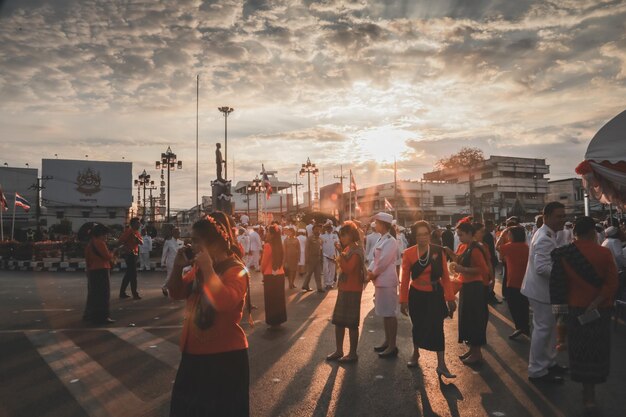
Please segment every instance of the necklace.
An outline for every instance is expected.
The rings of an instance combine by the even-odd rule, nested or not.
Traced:
[[[423,267],[424,267],[428,264],[430,255],[430,245],[428,245],[428,248],[425,254],[425,257],[423,261],[422,258],[420,255],[419,251],[419,247],[417,247],[418,261],[419,265]]]

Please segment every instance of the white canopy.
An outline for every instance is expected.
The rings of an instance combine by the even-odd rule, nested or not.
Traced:
[[[607,123],[598,131],[589,144],[585,156],[585,160],[595,161],[599,163],[605,161],[612,163],[616,163],[622,161],[626,161],[626,109]]]

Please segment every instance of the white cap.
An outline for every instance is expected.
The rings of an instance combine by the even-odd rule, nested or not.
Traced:
[[[374,228],[376,224],[374,223],[376,222],[372,222],[370,226],[372,227],[370,228]]]
[[[306,229],[298,229],[298,233],[306,233]]]
[[[382,212],[380,212],[373,216],[374,221],[375,220],[377,220],[390,224],[392,224],[393,220],[394,220],[392,215],[388,213]]]
[[[390,224],[395,225],[397,224],[397,220],[393,219],[395,220],[392,220],[392,223]]]
[[[613,226],[609,226],[605,231],[606,236],[609,237],[613,237],[617,235],[619,231],[618,228],[617,228]]]
[[[255,229],[259,229],[259,225],[255,225],[251,228]]]

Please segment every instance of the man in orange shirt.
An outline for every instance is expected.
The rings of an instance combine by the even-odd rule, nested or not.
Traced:
[[[126,264],[126,271],[122,281],[119,295],[120,299],[130,298],[126,293],[126,288],[130,282],[131,290],[133,295],[133,299],[138,300],[141,298],[137,290],[137,268],[138,246],[144,242],[139,232],[140,224],[140,219],[135,217],[130,220],[130,227],[123,232],[119,239],[120,249],[124,257]]]

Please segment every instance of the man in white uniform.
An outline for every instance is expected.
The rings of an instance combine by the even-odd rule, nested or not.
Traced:
[[[242,214],[240,217],[240,221],[243,226],[247,227],[247,226],[249,223],[249,216],[246,214]]]
[[[562,375],[568,369],[558,365],[556,361],[556,321],[551,307],[549,285],[552,266],[551,252],[557,247],[556,236],[556,231],[561,230],[565,222],[565,210],[564,205],[558,202],[550,202],[543,208],[543,224],[535,233],[531,243],[526,273],[522,284],[521,293],[529,299],[530,306],[533,311],[533,323],[528,370],[528,377],[531,382],[540,382],[563,383]]]
[[[239,233],[237,239],[238,243],[240,244],[243,250],[243,257],[242,261],[243,261],[245,265],[248,265],[249,254],[250,250],[250,238],[246,230],[243,227],[239,229]]]
[[[307,235],[306,229],[299,229],[297,238],[300,244],[300,257],[298,265],[299,274],[303,274],[305,272],[306,252],[306,244],[307,238],[306,233]]]
[[[366,260],[368,264],[373,260],[373,250],[375,245],[382,235],[376,231],[376,226],[375,222],[371,222],[371,232],[367,235],[366,240],[366,246],[365,250]]]
[[[259,270],[260,253],[263,245],[259,234],[258,233],[259,226],[255,225],[249,233],[250,243],[250,256],[249,261],[248,268],[254,270]]]
[[[336,255],[336,249],[335,245],[339,242],[339,238],[333,231],[333,225],[327,223],[324,227],[324,232],[320,237],[322,241],[323,267],[323,280],[326,291],[333,288],[335,281],[336,267],[336,263],[335,259]]]
[[[163,250],[161,260],[161,265],[166,267],[167,274],[164,282],[162,288],[163,295],[166,296],[168,295],[166,284],[173,269],[174,264],[174,260],[179,249],[184,246],[184,242],[180,238],[180,229],[176,227],[172,229],[170,238],[166,239],[164,242]]]
[[[139,246],[139,256],[140,266],[139,270],[145,270],[150,271],[150,252],[152,249],[152,239],[147,233],[146,227],[142,231],[142,236],[143,242]]]
[[[375,286],[375,312],[377,316],[383,317],[385,333],[385,340],[383,344],[374,348],[381,358],[394,357],[398,356],[398,349],[396,345],[397,327],[398,296],[397,292],[398,278],[396,268],[396,262],[398,254],[397,241],[389,232],[392,226],[393,216],[388,213],[380,212],[374,216],[376,230],[381,236],[375,244],[373,250],[373,258],[368,268],[368,276]]]

